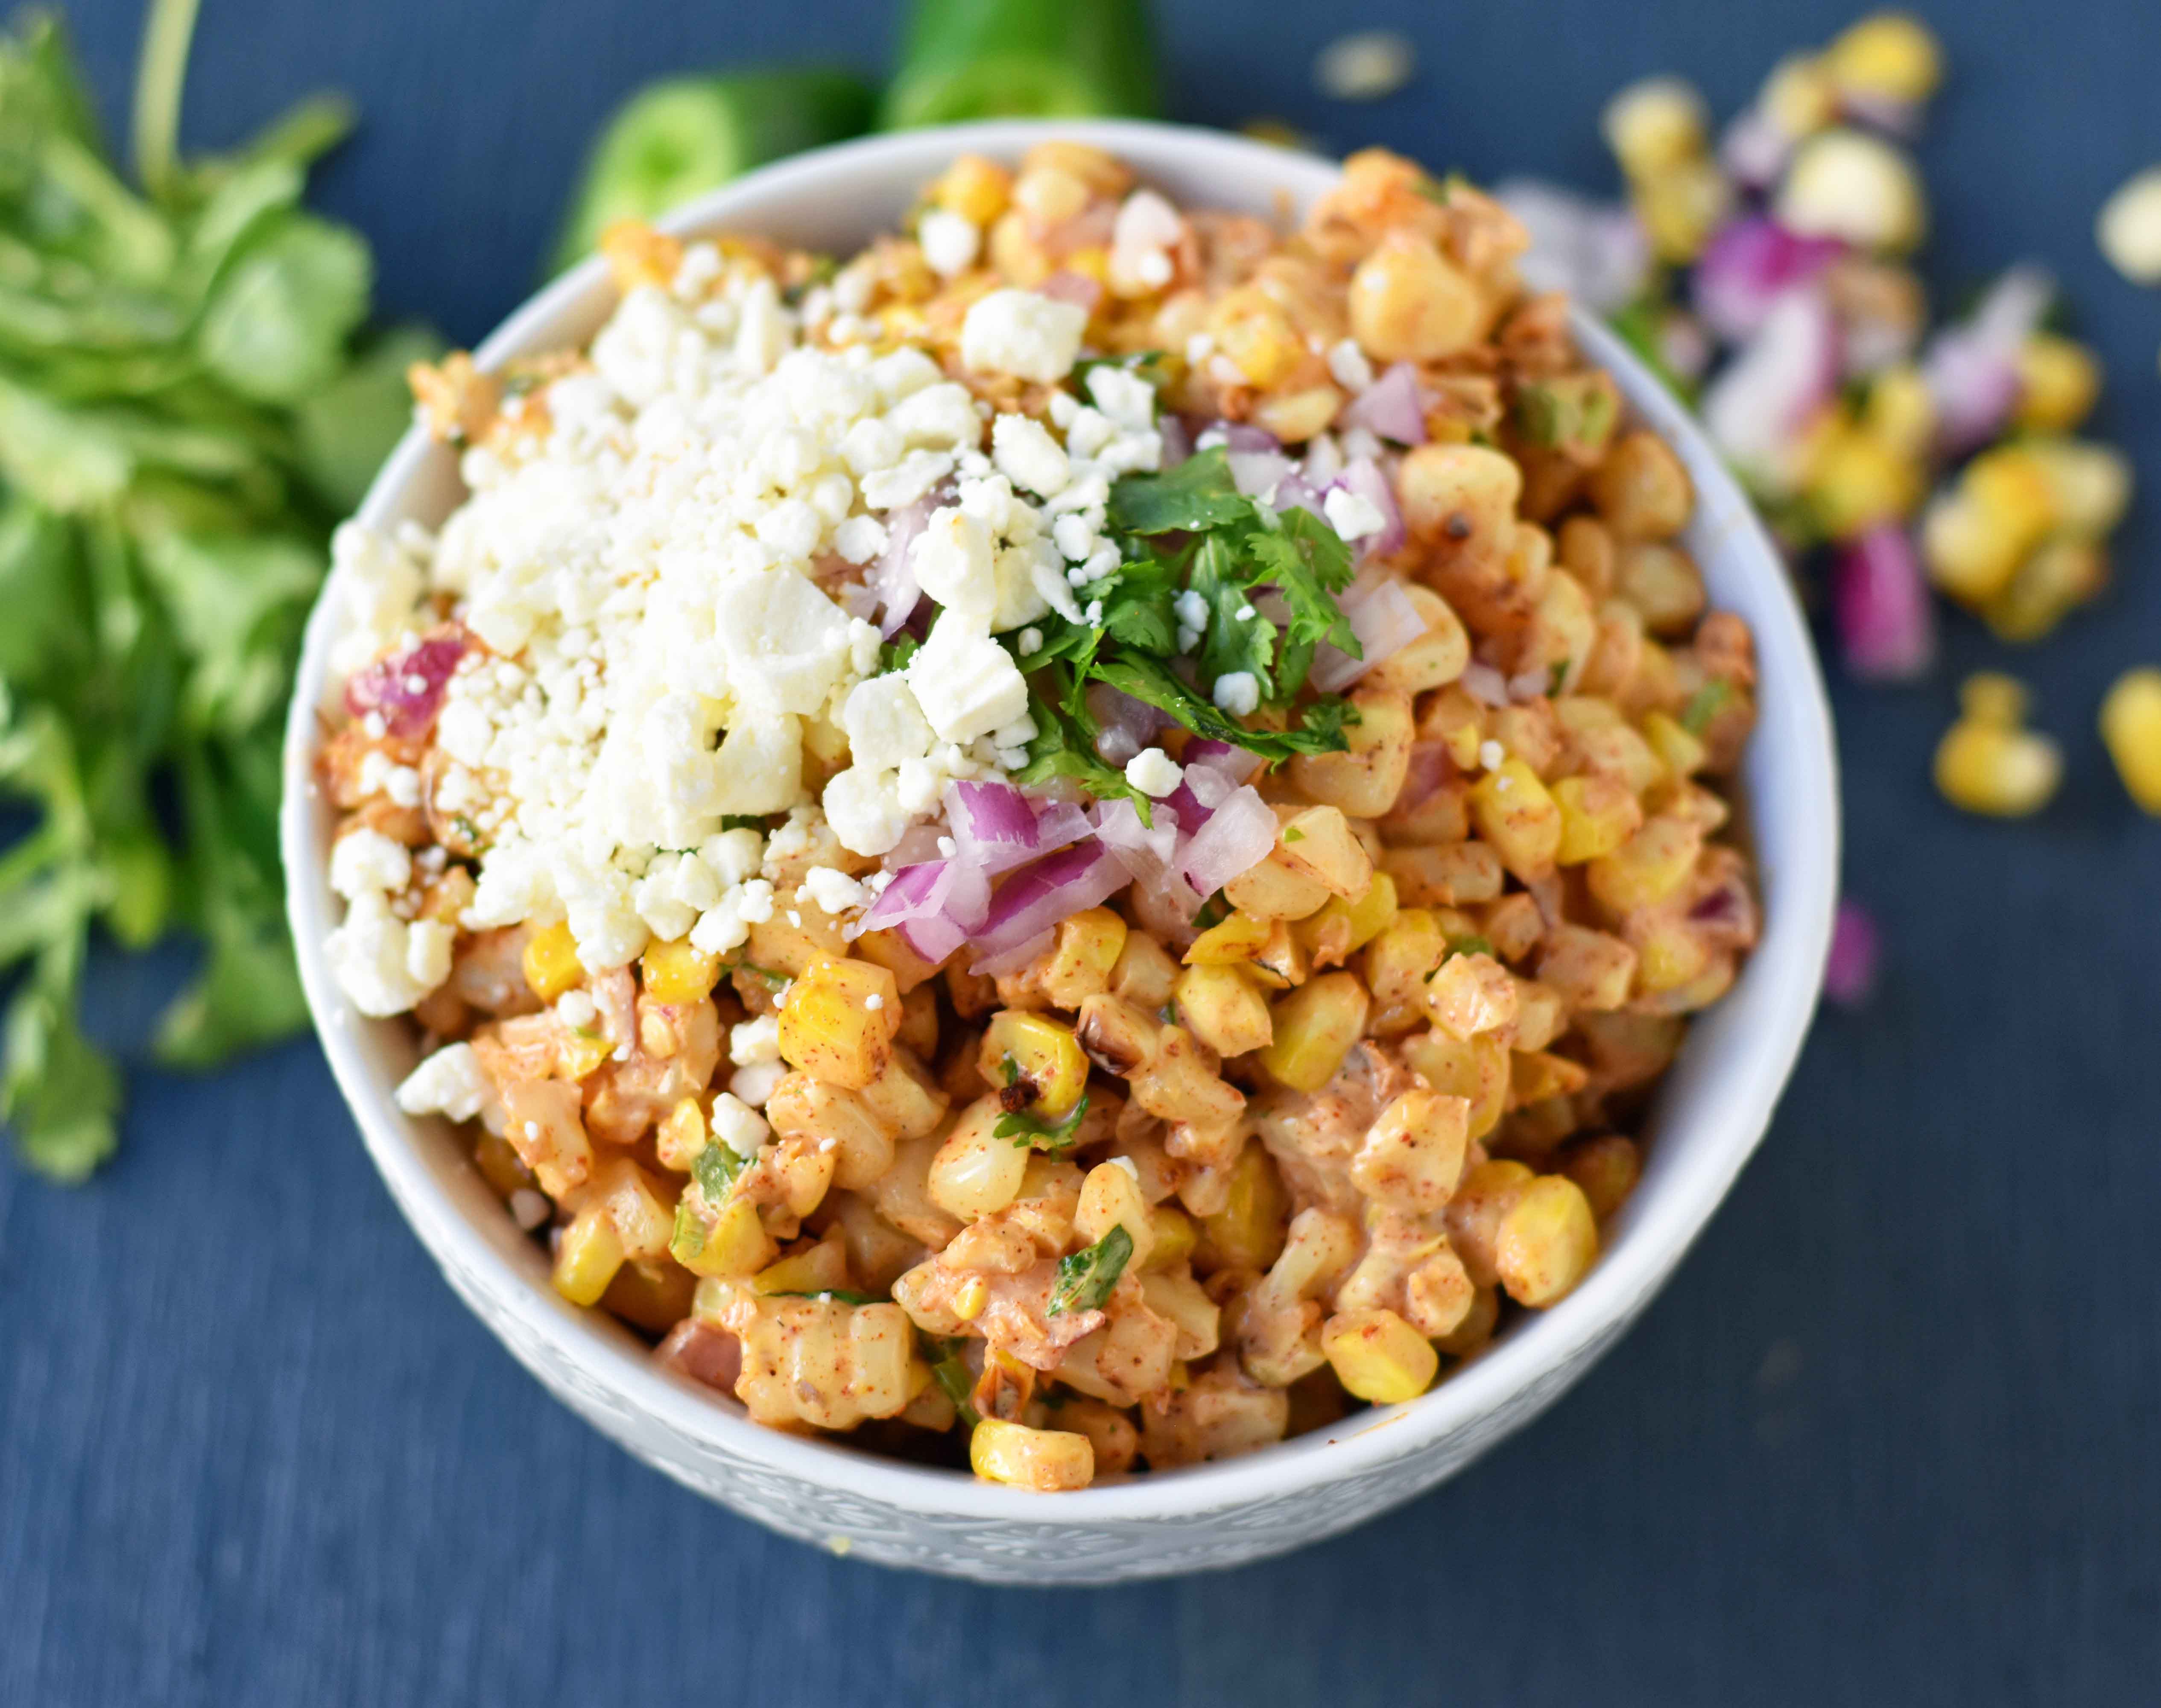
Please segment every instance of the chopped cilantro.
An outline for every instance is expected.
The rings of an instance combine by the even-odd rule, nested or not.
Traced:
[[[693,1161],[691,1172],[709,1207],[716,1211],[750,1161],[727,1145],[711,1141]]]
[[[888,674],[904,669],[922,643],[914,635],[904,633],[883,643],[879,651],[879,674]]]
[[[1031,1112],[1026,1107],[1006,1109],[993,1127],[992,1138],[1011,1139],[1018,1148],[1040,1148],[1054,1152],[1070,1147],[1088,1108],[1089,1097],[1085,1089],[1076,1103],[1063,1119],[1054,1122]],[[1002,1063],[1008,1088],[1021,1085],[1023,1077],[1017,1063],[1008,1054]],[[1034,1096],[1032,1086],[1028,1096]]]
[[[789,975],[742,960],[724,965],[722,973],[745,973],[761,979],[775,989],[784,988],[793,981]]]
[[[1208,898],[1196,912],[1191,922],[1195,928],[1205,930],[1221,923],[1230,916],[1232,910],[1222,892],[1219,889]]]
[[[722,831],[748,829],[763,832],[766,827],[766,818],[758,815],[731,814],[722,815]]]
[[[1109,509],[1110,526],[1117,532],[1150,535],[1179,532],[1204,533],[1222,526],[1248,523],[1254,515],[1252,503],[1237,492],[1225,450],[1220,447],[1193,456],[1168,471],[1153,475],[1132,475],[1121,479],[1112,488]]]
[[[1101,1240],[1082,1251],[1061,1259],[1046,1315],[1054,1316],[1071,1310],[1091,1310],[1101,1308],[1121,1276],[1133,1251],[1133,1240],[1122,1225],[1114,1226]]]
[[[1701,735],[1731,696],[1731,685],[1723,679],[1715,678],[1706,682],[1692,695],[1683,709],[1679,721],[1684,727],[1693,735]]]
[[[781,1289],[763,1295],[768,1297],[791,1297],[842,1303],[854,1307],[882,1302],[871,1294],[850,1289],[836,1288],[814,1290],[796,1290]]]
[[[971,1429],[981,1419],[972,1405],[973,1377],[961,1355],[962,1340],[928,1337],[932,1350],[940,1355],[931,1362],[932,1373],[940,1388],[954,1404],[961,1421]]]
[[[1572,663],[1571,659],[1564,659],[1556,662],[1550,666],[1549,673],[1548,694],[1549,697],[1559,695]]]
[[[1498,958],[1493,944],[1483,936],[1466,935],[1448,940],[1440,964],[1424,975],[1425,982],[1429,982],[1449,961],[1459,955],[1480,954]]]
[[[1285,843],[1292,843],[1304,840],[1305,833],[1295,825],[1285,829],[1282,839]]]

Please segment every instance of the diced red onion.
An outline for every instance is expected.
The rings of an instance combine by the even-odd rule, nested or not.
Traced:
[[[1861,904],[1848,898],[1841,898],[1837,907],[1825,976],[1825,995],[1833,1003],[1849,1008],[1862,1005],[1873,992],[1881,961],[1881,935],[1874,919]]]
[[[1300,476],[1293,474],[1281,482],[1269,503],[1273,509],[1278,514],[1294,508],[1304,509],[1325,518],[1325,510],[1322,495]]]
[[[1720,162],[1729,176],[1743,189],[1759,193],[1768,192],[1783,173],[1794,150],[1794,139],[1758,107],[1751,107],[1733,119],[1722,134],[1719,151]]]
[[[1002,783],[956,782],[948,786],[945,798],[947,819],[961,857],[989,873],[1002,872],[1025,862],[1041,851],[1036,815],[1026,797],[1016,788]]]
[[[980,957],[972,963],[970,971],[977,975],[988,977],[998,977],[1019,970],[1035,960],[1052,945],[1054,940],[1053,930],[1045,929],[1013,946],[994,954]]]
[[[1731,221],[1711,239],[1694,273],[1692,289],[1696,307],[1712,331],[1726,341],[1737,343],[1755,336],[1775,301],[1785,290],[1809,283],[1845,251],[1838,239],[1799,236],[1768,215],[1755,215]]]
[[[896,929],[925,960],[941,962],[985,922],[991,903],[987,874],[965,860],[950,859],[913,866],[899,871],[865,913],[862,922],[866,930]]]
[[[1459,680],[1467,693],[1488,706],[1499,707],[1509,704],[1507,680],[1499,670],[1481,662],[1474,661],[1467,665]]]
[[[1101,841],[1081,843],[1044,857],[1011,875],[991,899],[987,919],[970,940],[976,951],[976,971],[1019,948],[1072,914],[1100,904],[1130,880],[1126,867]]]
[[[1070,800],[1035,801],[1038,810],[1037,828],[1038,847],[1048,851],[1081,840],[1094,834],[1094,827],[1085,809]]]
[[[1122,768],[1150,743],[1164,721],[1161,713],[1149,704],[1099,682],[1090,685],[1086,696],[1088,709],[1098,725],[1096,752],[1106,763]]]
[[[1195,893],[1173,867],[1177,858],[1181,825],[1176,811],[1167,801],[1156,803],[1151,811],[1152,824],[1144,826],[1133,802],[1122,799],[1099,804],[1096,810],[1096,834],[1102,845],[1111,849],[1138,890],[1159,902],[1158,913],[1187,919],[1199,909],[1203,897]]]
[[[1252,787],[1242,786],[1228,795],[1195,833],[1179,858],[1179,872],[1200,897],[1206,897],[1266,857],[1275,845],[1278,828],[1274,812]]]
[[[431,634],[396,654],[374,661],[349,680],[343,698],[347,712],[356,719],[378,715],[388,733],[409,740],[424,736],[436,719],[450,680],[470,647],[458,633]]]
[[[1375,461],[1362,457],[1348,463],[1333,484],[1372,503],[1383,515],[1385,525],[1380,533],[1365,537],[1356,543],[1356,549],[1365,556],[1388,557],[1401,549],[1407,536],[1392,482]]]
[[[888,543],[876,561],[872,581],[884,612],[879,625],[882,635],[888,639],[900,630],[920,599],[920,589],[910,560],[913,544],[926,527],[934,506],[927,497],[887,515]]]
[[[2020,390],[2018,362],[2020,349],[2046,313],[2055,291],[2052,279],[2036,268],[2014,266],[1997,279],[1970,317],[1935,334],[1921,359],[1922,373],[1936,408],[1938,449],[1946,456],[1960,456],[1999,436],[2017,408]]]
[[[1052,274],[1038,287],[1039,294],[1052,299],[1078,305],[1092,313],[1101,299],[1103,289],[1100,282],[1086,274],[1070,271],[1060,271]]]
[[[1245,781],[1262,763],[1260,756],[1248,750],[1208,737],[1190,741],[1184,751],[1184,763],[1187,767],[1205,766],[1221,773],[1235,783]]]
[[[1295,462],[1278,450],[1232,450],[1227,453],[1227,462],[1235,487],[1243,497],[1261,498],[1266,503],[1298,469]]]
[[[1919,557],[1909,535],[1902,527],[1884,524],[1849,543],[1836,562],[1832,593],[1834,616],[1846,664],[1856,677],[1872,681],[1907,681],[1925,672],[1934,659],[1936,640],[1934,607]]]
[[[1707,431],[1729,458],[1755,478],[1781,487],[1791,482],[1805,429],[1835,397],[1841,368],[1838,325],[1820,289],[1804,284],[1779,294],[1754,336],[1705,391],[1700,411]]]
[[[944,832],[942,827],[935,822],[917,822],[910,825],[892,850],[883,857],[881,864],[887,872],[897,873],[906,867],[943,858],[937,846]]]
[[[1425,633],[1426,623],[1399,581],[1384,570],[1366,571],[1341,597],[1341,608],[1363,652],[1358,658],[1324,642],[1316,649],[1309,679],[1320,692],[1336,693]]]
[[[1421,445],[1425,440],[1424,401],[1415,369],[1408,362],[1398,362],[1362,390],[1342,411],[1337,424],[1345,428],[1364,428],[1382,438],[1408,446]]]
[[[1227,449],[1233,452],[1277,451],[1280,450],[1280,441],[1270,432],[1250,423],[1220,421],[1212,424],[1210,430],[1221,435]]]
[[[1407,811],[1422,805],[1455,774],[1457,769],[1445,742],[1420,740],[1413,742],[1404,781],[1397,797],[1397,810]]]

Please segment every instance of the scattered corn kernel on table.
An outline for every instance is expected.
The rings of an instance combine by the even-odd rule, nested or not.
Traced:
[[[378,1185],[313,1045],[299,1042],[206,1082],[141,1076],[121,1157],[86,1190],[62,1192],[0,1169],[0,1704],[670,1700],[694,1690],[744,1700],[935,1702],[1011,1690],[1037,1702],[1695,1701],[2126,1702],[2161,1669],[2161,1242],[2156,1242],[2161,831],[2125,799],[2092,729],[2101,691],[2126,664],[2161,659],[2161,536],[2150,497],[2119,536],[2117,590],[2013,663],[2068,756],[2067,784],[2040,818],[2007,826],[1956,815],[1929,786],[1929,757],[1965,673],[2004,659],[1973,622],[1955,620],[1936,674],[1897,690],[1835,683],[1846,773],[1849,887],[1885,924],[1887,970],[1865,1008],[1825,1013],[1765,1148],[1672,1287],[1618,1351],[1542,1421],[1453,1485],[1325,1547],[1236,1574],[1114,1591],[1019,1596],[894,1575],[815,1554],[700,1502],[622,1455],[548,1399],[450,1297]],[[383,305],[475,338],[528,289],[583,138],[622,90],[674,67],[805,54],[799,10],[657,6],[625,32],[601,0],[346,8],[217,0],[206,8],[190,107],[201,141],[223,142],[299,91],[334,83],[358,97],[366,128],[325,176],[326,201],[378,245]],[[1739,11],[1691,0],[1613,8],[1549,0],[1480,11],[1375,0],[1342,16],[1271,1],[1170,0],[1165,28],[1178,114],[1222,124],[1272,116],[1340,148],[1373,140],[1488,179],[1521,169],[1611,190],[1596,108],[1627,76],[1680,70],[1730,112],[1784,49],[1825,39],[1851,13],[1815,0]],[[1953,69],[1919,154],[1934,197],[1932,286],[1946,294],[2027,253],[2054,266],[2109,370],[2097,430],[2161,482],[2161,303],[2106,270],[2091,237],[2101,198],[2160,151],[2161,13],[2101,0],[2065,18],[2028,0],[1929,7]],[[1361,107],[1315,93],[1312,55],[1350,23],[1403,29],[1423,61],[1407,91]],[[120,109],[138,18],[115,3],[75,19],[109,112]],[[95,1012],[138,1034],[175,967],[106,968]],[[866,52],[888,29],[874,0],[819,0],[818,39]]]

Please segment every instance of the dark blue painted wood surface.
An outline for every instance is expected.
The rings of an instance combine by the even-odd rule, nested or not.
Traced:
[[[451,1299],[378,1187],[312,1044],[296,1044],[211,1081],[141,1076],[121,1159],[87,1191],[55,1192],[0,1163],[0,1704],[216,1705],[743,1702],[1794,1704],[2153,1701],[2161,1669],[2161,831],[2125,805],[2091,731],[2100,690],[2126,662],[2161,658],[2154,504],[2122,534],[2119,591],[2019,664],[2070,753],[2070,782],[2044,820],[2005,829],[1955,818],[1928,792],[1925,767],[1958,671],[1996,655],[1971,625],[1955,625],[1943,678],[1895,695],[1839,688],[1853,888],[1886,919],[1893,965],[1872,1010],[1822,1020],[1766,1148],[1674,1284],[1621,1350],[1539,1424],[1451,1487],[1323,1549],[1236,1574],[1128,1591],[1049,1596],[967,1589],[824,1558],[695,1502],[557,1409]],[[359,97],[366,128],[323,177],[323,198],[376,242],[384,306],[476,337],[525,290],[581,138],[622,90],[653,72],[763,56],[881,60],[889,29],[877,0],[624,4],[624,0],[206,0],[189,128],[204,143],[229,139],[299,91],[336,83]],[[1486,177],[1526,168],[1604,185],[1596,104],[1627,76],[1685,70],[1728,110],[1781,49],[1825,38],[1848,13],[1819,0],[1523,0],[1488,7],[1365,0],[1346,12],[1278,0],[1171,0],[1167,35],[1180,115],[1217,122],[1281,116],[1341,146],[1378,139]],[[2161,490],[2161,297],[2125,286],[2092,252],[2092,211],[2127,171],[2161,156],[2161,9],[2128,0],[1940,0],[1955,77],[1924,143],[1946,289],[2028,252],[2059,269],[2112,376],[2101,423]],[[1351,22],[1405,29],[1425,60],[1415,88],[1377,107],[1328,106],[1310,92],[1311,51]],[[138,23],[133,0],[91,0],[76,21],[109,108],[117,112]],[[111,1024],[140,1023],[169,967],[112,969],[98,1000]]]

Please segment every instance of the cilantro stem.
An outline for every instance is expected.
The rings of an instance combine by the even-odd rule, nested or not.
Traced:
[[[200,0],[153,0],[144,30],[137,75],[133,119],[133,141],[137,171],[145,190],[161,202],[170,202],[177,190],[180,174],[179,128],[183,91]]]

